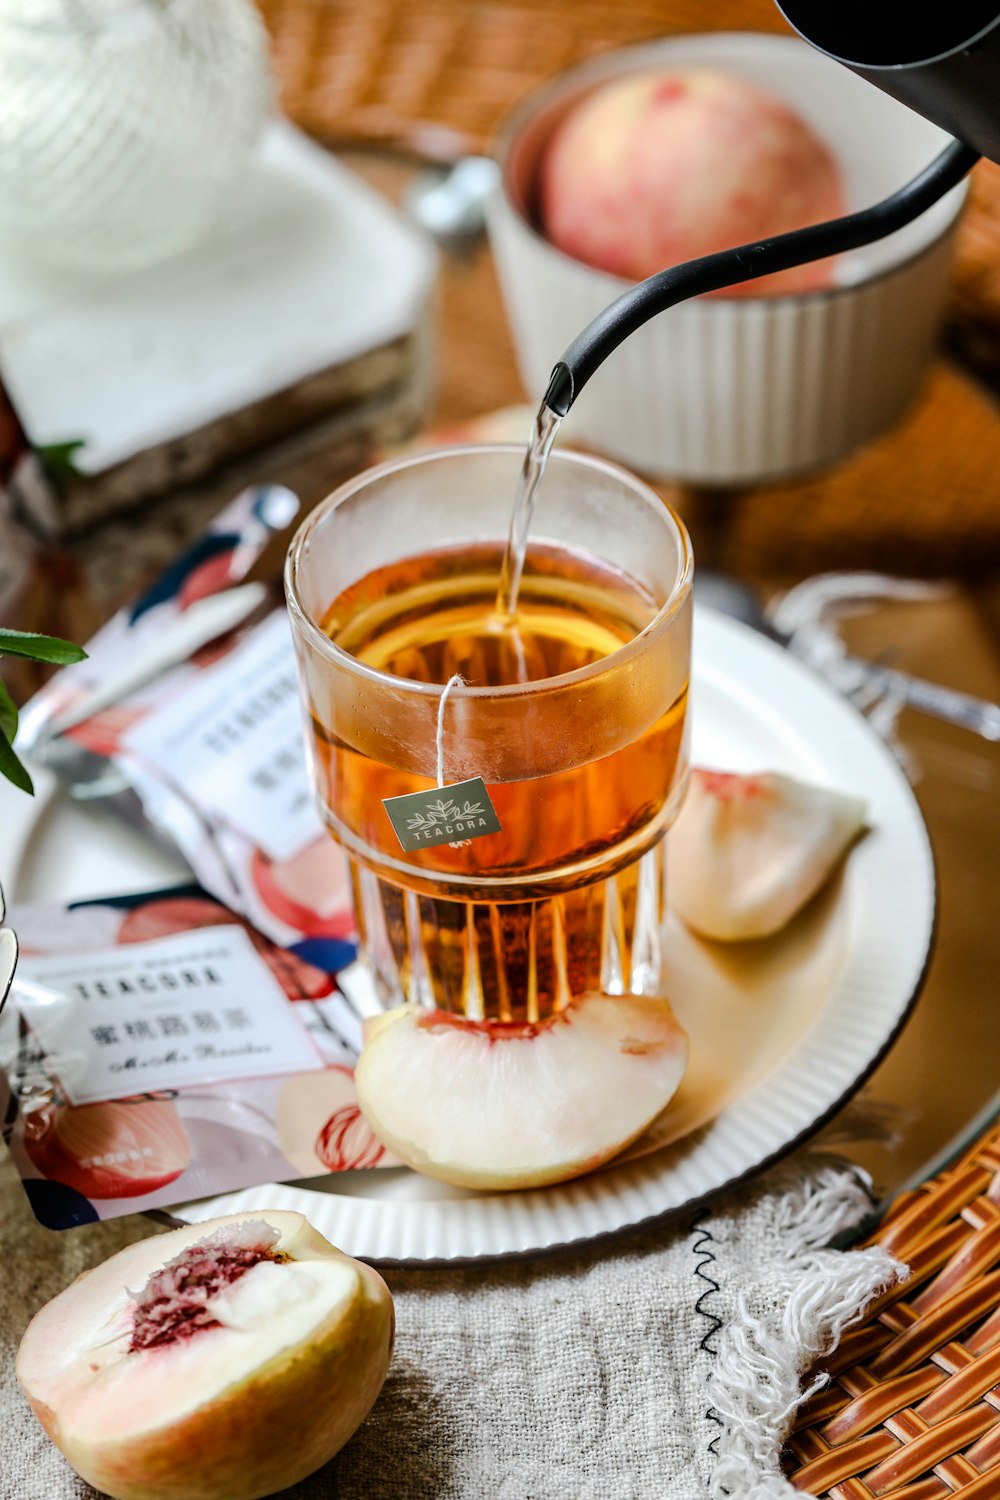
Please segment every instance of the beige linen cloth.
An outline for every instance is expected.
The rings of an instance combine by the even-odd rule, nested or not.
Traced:
[[[777,1470],[781,1441],[799,1396],[800,1375],[902,1270],[879,1249],[845,1253],[821,1248],[871,1206],[861,1174],[828,1156],[801,1154],[755,1182],[713,1201],[709,1208],[573,1251],[525,1260],[385,1272],[397,1309],[397,1344],[389,1377],[373,1413],[340,1455],[323,1470],[284,1493],[295,1500],[717,1500],[724,1496],[771,1500],[794,1493]],[[8,1158],[0,1164],[3,1394],[0,1406],[0,1483],[4,1500],[91,1500],[96,1493],[76,1477],[38,1427],[14,1383],[12,1359],[30,1314],[83,1270],[156,1227],[139,1217],[54,1234],[34,1224]]]

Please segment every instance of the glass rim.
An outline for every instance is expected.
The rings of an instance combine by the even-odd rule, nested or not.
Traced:
[[[313,529],[348,499],[377,480],[431,462],[492,454],[523,457],[526,445],[513,442],[453,445],[406,455],[363,469],[317,504],[301,522],[289,545],[284,571],[285,598],[292,622],[309,644],[334,665],[384,689],[403,690],[421,698],[439,699],[447,685],[400,677],[367,665],[339,646],[314,621],[300,597],[297,577],[304,548]],[[604,658],[569,672],[501,686],[454,685],[450,699],[489,701],[536,695],[541,691],[569,687],[600,676],[645,649],[650,640],[666,630],[692,590],[693,552],[688,531],[673,506],[630,470],[603,458],[565,448],[553,448],[547,462],[568,463],[607,474],[622,482],[672,526],[679,544],[680,572],[667,598],[643,629]]]

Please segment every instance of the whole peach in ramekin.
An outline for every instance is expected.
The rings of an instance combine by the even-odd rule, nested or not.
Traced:
[[[548,241],[575,259],[635,281],[649,277],[664,267],[840,216],[844,211],[842,176],[834,154],[805,119],[776,95],[732,73],[709,68],[667,68],[611,79],[584,98],[558,126],[541,162],[539,176],[539,219]],[[755,296],[814,290],[831,284],[834,269],[830,259],[807,263],[735,286],[722,295]]]
[[[956,222],[966,189],[960,184],[916,221],[882,241],[836,258],[826,286],[766,296],[721,294],[685,302],[656,317],[623,343],[592,378],[566,420],[568,434],[639,471],[693,485],[739,486],[805,473],[840,459],[881,433],[901,416],[921,386],[946,301]],[[775,96],[798,114],[838,158],[847,212],[873,204],[898,189],[936,157],[950,139],[938,128],[795,37],[720,32],[677,36],[605,55],[568,71],[535,93],[515,112],[499,137],[500,182],[489,206],[490,232],[521,373],[529,398],[541,400],[553,366],[577,334],[632,283],[625,277],[597,268],[550,242],[543,223],[542,166],[564,121],[608,82],[672,70],[725,72]],[[596,179],[606,142],[591,149],[590,172]]]

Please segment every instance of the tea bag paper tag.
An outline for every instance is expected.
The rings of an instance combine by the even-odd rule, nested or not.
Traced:
[[[468,842],[503,830],[482,777],[475,777],[450,785],[433,787],[422,791],[384,799],[383,804],[404,852],[408,853],[442,844]]]

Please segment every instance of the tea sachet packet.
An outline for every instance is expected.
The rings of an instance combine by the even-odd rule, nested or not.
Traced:
[[[329,974],[270,941],[196,885],[164,891],[70,903],[21,905],[8,914],[21,948],[14,986],[0,1025],[0,1103],[4,1132],[36,1217],[49,1228],[64,1228],[263,1183],[393,1163],[358,1113],[352,1071],[361,1043],[361,1018]]]
[[[275,589],[243,581],[272,538],[287,528],[299,508],[296,497],[280,486],[247,489],[219,514],[205,533],[132,605],[116,614],[87,644],[88,660],[57,674],[21,713],[20,745],[30,756],[43,761],[79,793],[154,831],[183,853],[201,885],[271,938],[331,973],[351,962],[356,954],[345,860],[320,825],[306,763],[295,664],[289,628]],[[157,659],[165,665],[101,707],[109,686]]]
[[[331,973],[351,962],[356,953],[346,860],[319,820],[306,758],[294,654],[286,612],[278,607],[228,647],[224,653],[147,702],[145,712],[119,734],[111,758],[139,797],[147,818],[169,834],[203,884],[277,942]]]

